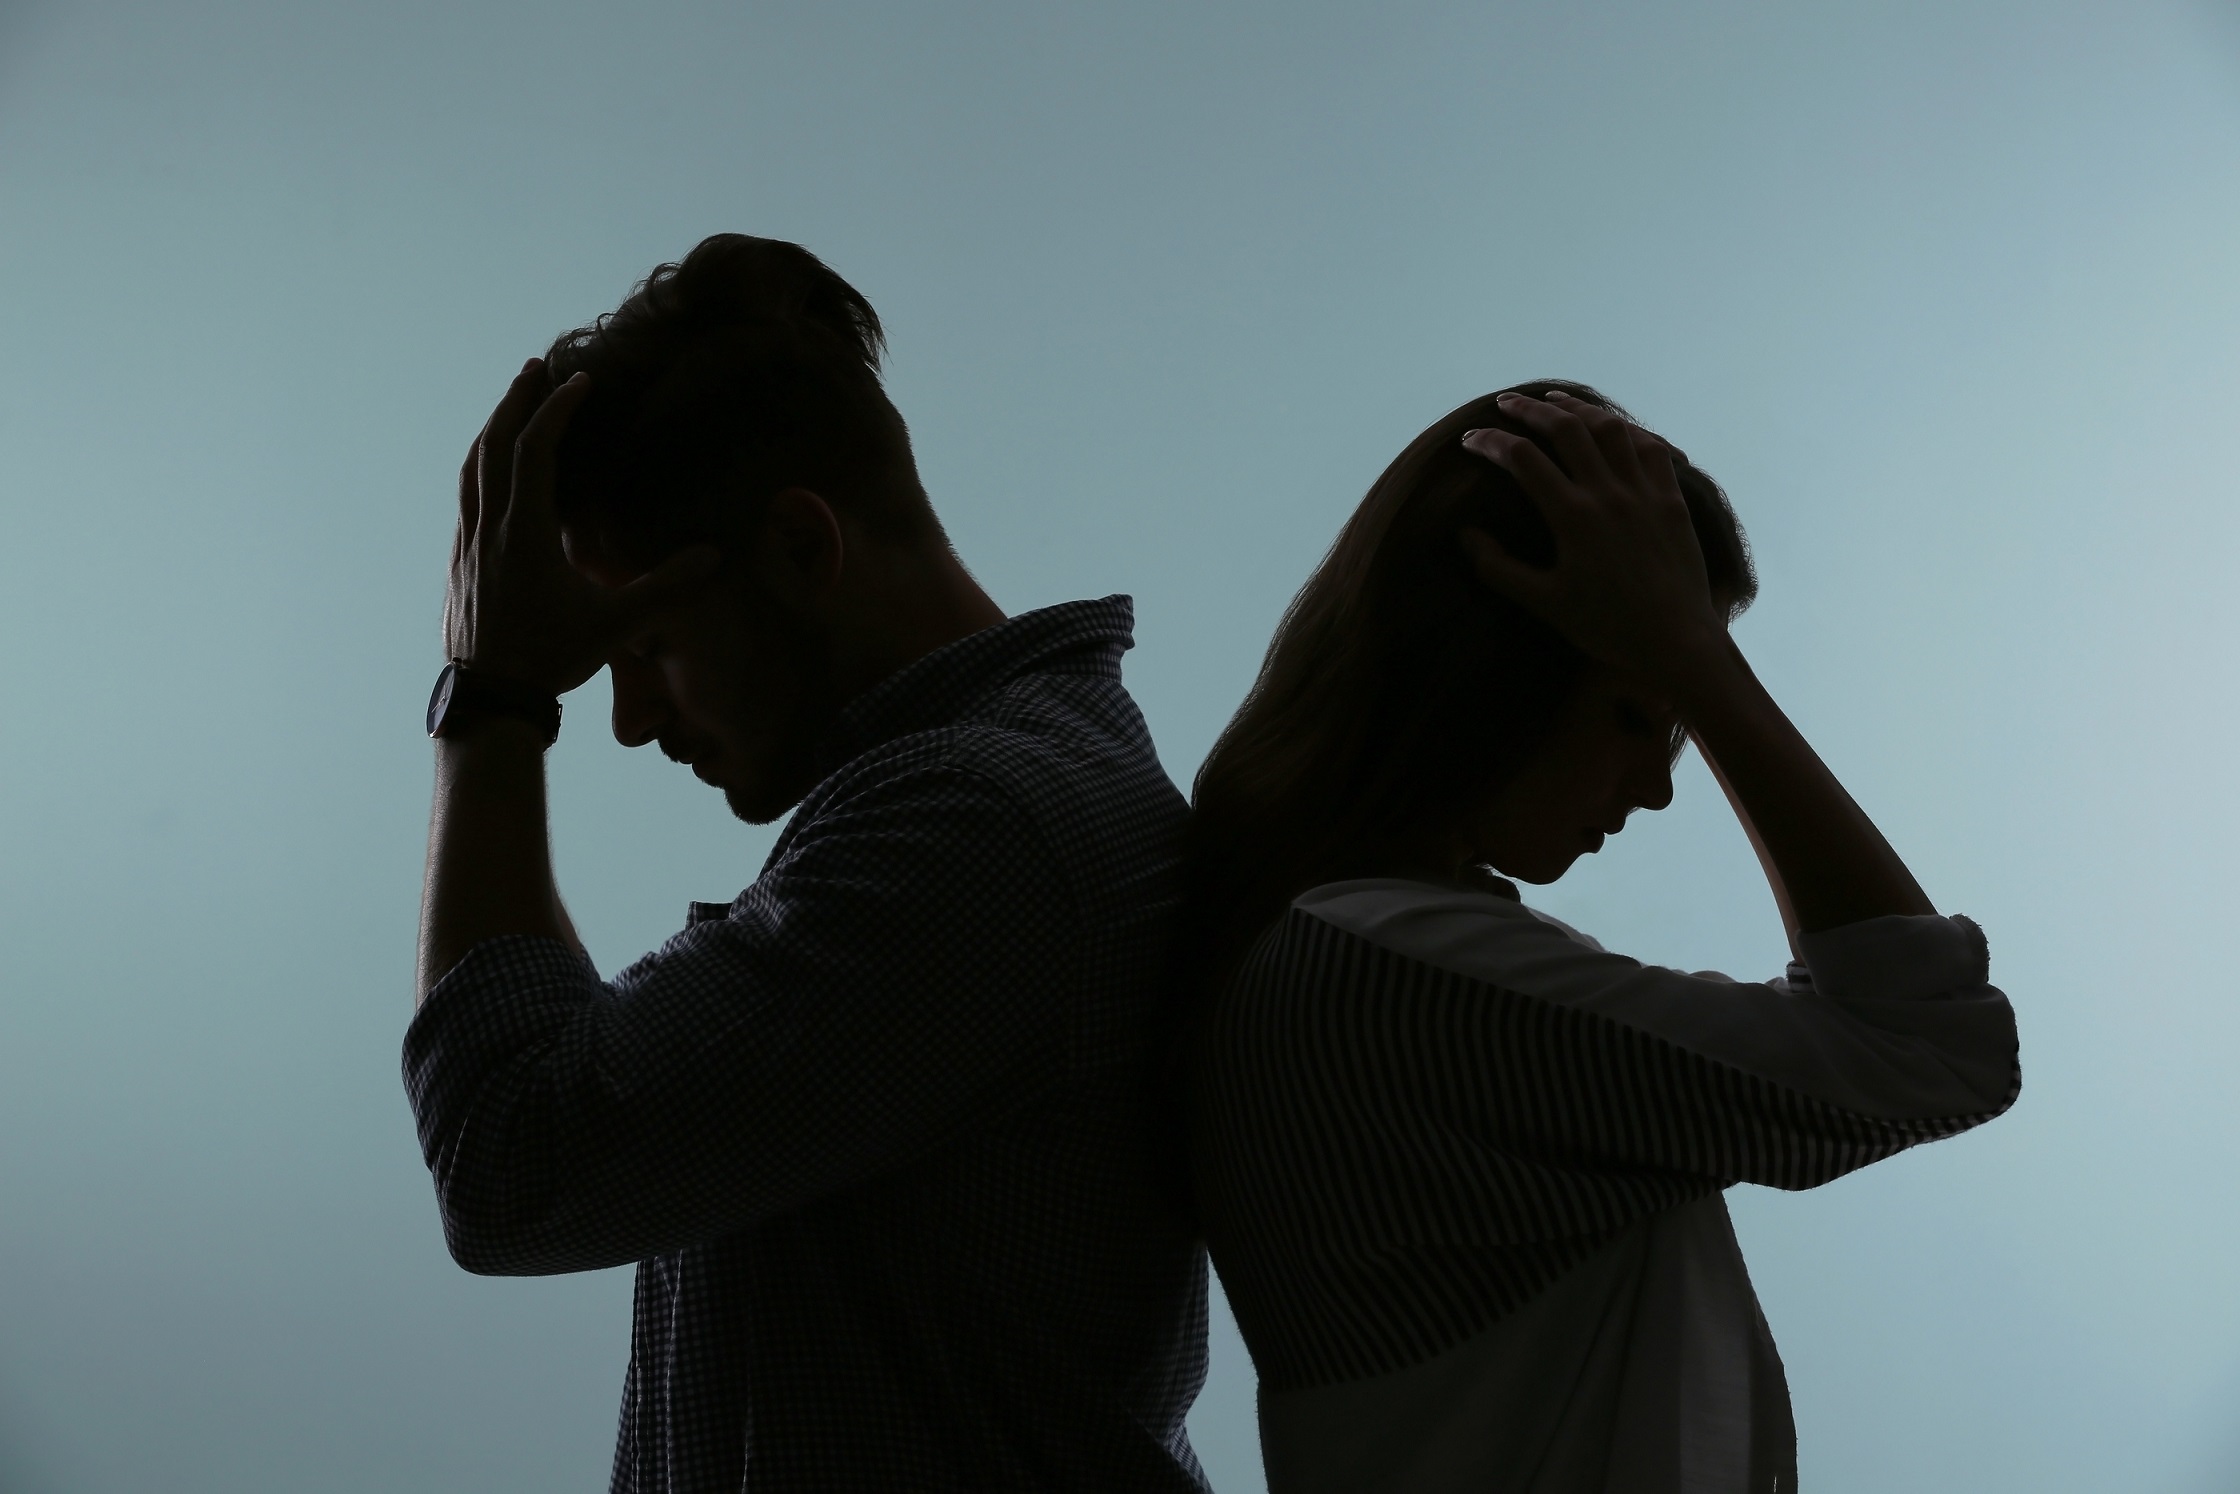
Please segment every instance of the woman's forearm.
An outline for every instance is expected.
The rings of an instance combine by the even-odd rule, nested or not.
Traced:
[[[1764,689],[1731,639],[1689,666],[1677,683],[1676,704],[1756,846],[1792,937],[1894,914],[1928,914],[1936,911],[1908,868]]]
[[[1740,823],[1768,882],[1793,958],[1800,958],[1798,918],[1779,868],[1772,858],[1747,809],[1715,759],[1699,740],[1696,745],[1713,777]]]

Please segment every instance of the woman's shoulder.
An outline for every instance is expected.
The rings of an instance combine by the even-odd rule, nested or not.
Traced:
[[[1601,954],[1603,945],[1561,920],[1525,906],[1512,883],[1490,874],[1466,883],[1399,877],[1362,878],[1324,884],[1299,895],[1290,906],[1293,913],[1353,935],[1396,954],[1437,964],[1451,964],[1459,956],[1465,966],[1476,966],[1502,948],[1541,946],[1552,937]]]
[[[1469,882],[1398,876],[1366,877],[1335,881],[1310,888],[1293,899],[1292,906],[1322,917],[1328,910],[1343,910],[1353,915],[1399,912],[1420,907],[1453,905],[1506,916],[1526,914],[1515,884],[1489,873]]]

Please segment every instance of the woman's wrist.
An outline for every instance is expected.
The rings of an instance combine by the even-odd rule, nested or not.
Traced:
[[[1660,672],[1676,713],[1692,731],[1729,713],[1735,705],[1764,691],[1732,637],[1723,628],[1713,635],[1685,642],[1676,647]]]
[[[1718,775],[1760,855],[1793,937],[1887,914],[1934,913],[1934,908],[1901,860],[1783,712],[1730,640],[1725,649],[1694,662],[1675,697],[1675,708]]]

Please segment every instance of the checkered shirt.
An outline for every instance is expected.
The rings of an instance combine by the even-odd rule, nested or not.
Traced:
[[[1133,607],[1117,596],[1029,613],[929,654],[852,703],[827,743],[828,776],[803,800],[755,883],[728,906],[696,904],[686,929],[609,982],[565,945],[523,936],[481,942],[438,984],[406,1035],[404,1072],[453,1255],[480,1274],[540,1274],[638,1263],[633,1333],[611,1489],[631,1494],[768,1491],[1202,1490],[1183,1419],[1205,1376],[1203,1252],[1178,1214],[1149,1080],[1185,810],[1119,677]]]

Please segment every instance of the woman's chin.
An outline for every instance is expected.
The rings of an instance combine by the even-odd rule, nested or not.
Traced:
[[[1558,881],[1575,863],[1582,852],[1570,851],[1550,854],[1518,861],[1509,865],[1496,864],[1495,869],[1510,880],[1531,885],[1546,885]]]

